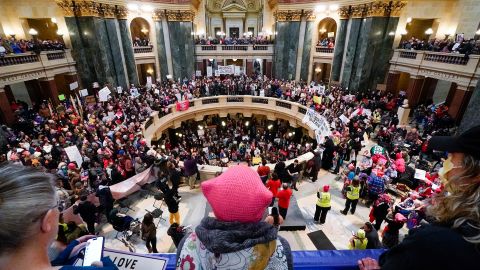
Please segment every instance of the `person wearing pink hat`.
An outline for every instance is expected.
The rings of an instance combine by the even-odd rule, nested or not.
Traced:
[[[322,191],[318,190],[317,193],[317,197],[318,199],[316,205],[316,210],[314,216],[314,221],[317,222],[319,221],[319,215],[320,217],[320,224],[324,224],[325,222],[328,211],[331,209],[331,195],[329,192],[330,185],[324,185]]]
[[[262,183],[260,178],[256,172],[247,166],[233,166],[216,178],[201,183],[201,189],[212,209],[215,217],[205,217],[192,233],[184,237],[177,247],[177,269],[183,270],[192,269],[272,269],[293,269],[292,258],[289,244],[286,240],[277,235],[277,228],[261,220],[271,200],[272,194]],[[249,192],[238,192],[243,190]]]
[[[393,218],[389,218],[388,215],[385,220],[388,224],[386,228],[384,228],[382,242],[383,246],[387,248],[391,248],[398,244],[399,242],[399,230],[403,227],[407,220],[405,216],[404,216],[400,213],[396,213]]]

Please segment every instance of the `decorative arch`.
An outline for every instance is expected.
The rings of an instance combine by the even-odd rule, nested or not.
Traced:
[[[137,38],[140,39],[149,40],[151,29],[149,22],[145,19],[141,17],[137,17],[132,20],[130,24],[130,28],[131,36],[134,42]]]
[[[333,42],[335,40],[337,28],[337,24],[335,20],[334,19],[330,17],[326,17],[319,22],[318,27],[318,31],[319,37],[318,35],[318,40],[321,41],[327,38],[328,39],[330,33],[330,38],[333,38]],[[332,35],[333,32],[333,37]]]

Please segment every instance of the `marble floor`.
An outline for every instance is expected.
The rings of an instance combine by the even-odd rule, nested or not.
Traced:
[[[360,202],[354,215],[349,214],[346,216],[338,212],[344,208],[345,199],[341,195],[341,190],[344,183],[340,180],[336,180],[337,176],[331,173],[322,170],[319,173],[318,181],[312,183],[310,180],[304,180],[297,186],[299,190],[294,192],[301,210],[306,222],[307,226],[305,231],[280,231],[279,234],[288,240],[291,246],[292,250],[316,250],[314,245],[306,234],[319,230],[322,230],[337,249],[347,249],[348,242],[352,234],[352,231],[357,231],[368,219],[369,209]],[[179,206],[182,226],[190,225],[194,229],[205,215],[206,207],[206,200],[199,188],[191,191],[187,185],[178,189],[182,199]],[[330,191],[332,195],[332,208],[327,217],[326,223],[322,225],[317,224],[313,222],[313,216],[315,211],[316,197],[317,190],[326,184],[330,185]],[[175,247],[171,239],[167,234],[169,214],[166,205],[161,208],[165,211],[163,217],[167,220],[161,220],[157,229],[157,248],[160,253],[171,253],[175,252]],[[127,214],[133,217],[141,220],[146,213],[153,210],[154,197],[150,196],[146,199],[135,193],[132,197],[131,210],[128,210]],[[109,223],[97,226],[97,231],[106,238],[105,245],[108,248],[129,251],[128,247],[118,239],[115,239],[116,232]],[[135,236],[130,239],[136,253],[146,253],[148,252],[143,241],[138,237]],[[407,231],[403,229],[400,234],[405,234]]]

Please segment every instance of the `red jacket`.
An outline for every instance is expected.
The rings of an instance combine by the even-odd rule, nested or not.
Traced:
[[[282,190],[278,192],[277,197],[279,199],[278,204],[279,207],[284,208],[288,208],[289,206],[290,198],[292,195],[292,189],[288,188],[286,190]]]
[[[273,195],[273,197],[275,197],[277,196],[278,190],[281,185],[281,183],[279,179],[274,180],[272,179],[271,179],[267,181],[266,186],[272,193]]]

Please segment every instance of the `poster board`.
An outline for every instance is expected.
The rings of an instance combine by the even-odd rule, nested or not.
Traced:
[[[212,71],[212,67],[211,66],[207,66],[207,77],[211,77],[213,72]]]
[[[77,167],[79,167],[82,165],[83,161],[83,159],[79,151],[77,146],[71,146],[64,148],[64,149],[68,157],[71,162],[75,161],[77,163]]]
[[[81,97],[85,97],[88,96],[88,89],[83,89],[79,91]]]
[[[74,82],[69,85],[71,91],[72,89],[72,91],[78,88],[78,82]]]

